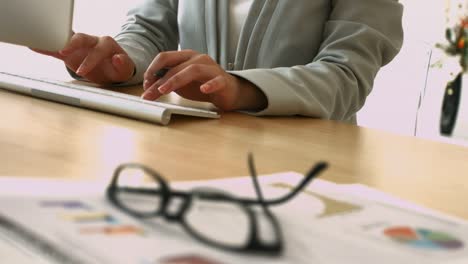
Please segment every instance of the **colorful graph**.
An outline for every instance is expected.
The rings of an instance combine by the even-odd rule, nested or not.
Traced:
[[[82,234],[95,234],[114,235],[143,235],[145,234],[143,229],[132,225],[120,225],[118,226],[93,227],[81,228],[79,232]]]
[[[463,242],[453,236],[443,232],[433,231],[428,229],[420,228],[415,228],[402,226],[400,227],[393,227],[385,229],[384,232],[385,236],[386,236],[394,241],[414,247],[419,248],[429,249],[436,250],[455,250],[463,248],[464,246]]]
[[[91,208],[87,205],[84,203],[80,201],[70,200],[66,200],[62,201],[41,201],[40,203],[41,207],[52,208],[54,207],[58,208],[71,209],[69,210],[78,209],[91,210]]]
[[[79,223],[87,223],[102,222],[106,222],[110,224],[111,224],[117,223],[117,220],[112,216],[106,213],[96,212],[92,212],[91,210],[91,212],[69,213],[59,214],[60,218],[64,220]]]

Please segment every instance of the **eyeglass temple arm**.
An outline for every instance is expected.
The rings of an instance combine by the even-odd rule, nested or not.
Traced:
[[[265,204],[265,200],[258,181],[257,174],[254,164],[253,156],[252,153],[249,153],[248,156],[248,165],[250,173],[252,177],[252,179],[256,193],[258,198],[257,202],[263,205]]]
[[[312,168],[298,185],[289,193],[281,197],[273,199],[266,199],[266,200],[262,198],[262,203],[266,205],[275,205],[280,204],[286,202],[291,199],[295,196],[308,184],[319,175],[322,171],[328,167],[328,164],[325,162],[319,162]],[[241,201],[246,203],[249,204],[258,204],[260,200],[245,199],[241,199]],[[250,159],[249,162],[250,164]],[[252,165],[253,167],[253,162]]]

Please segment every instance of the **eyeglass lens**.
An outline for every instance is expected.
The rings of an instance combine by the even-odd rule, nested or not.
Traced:
[[[123,206],[133,212],[141,214],[148,214],[156,212],[160,210],[162,200],[160,195],[156,195],[160,189],[160,184],[146,171],[139,168],[127,167],[122,169],[117,180],[116,185],[118,192],[116,192],[116,198],[120,203]],[[134,190],[143,190],[138,192]]]

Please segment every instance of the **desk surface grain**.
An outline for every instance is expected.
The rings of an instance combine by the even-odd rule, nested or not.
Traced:
[[[254,153],[259,174],[264,174],[285,171],[306,172],[315,162],[323,160],[330,163],[330,167],[321,178],[340,183],[362,183],[432,208],[468,219],[468,148],[409,137],[400,136],[337,122],[295,117],[291,118],[254,117],[237,113],[224,113],[220,119],[209,119],[175,116],[169,126],[165,127],[33,98],[0,90],[0,111],[2,115],[0,126],[0,176],[96,179],[109,178],[117,165],[124,162],[140,162],[152,167],[171,180],[207,179],[243,176],[248,174],[246,158],[249,151]]]

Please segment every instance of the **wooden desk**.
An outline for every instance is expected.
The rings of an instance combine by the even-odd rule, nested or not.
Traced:
[[[180,117],[174,118],[168,127],[164,127],[32,98],[7,92],[0,91],[0,111],[2,115],[0,126],[0,176],[27,176],[88,179],[109,178],[114,168],[122,162],[134,161],[150,165],[171,180],[186,180],[230,177],[247,175],[246,153],[251,150],[255,156],[259,173],[263,174],[284,171],[306,172],[315,161],[326,160],[332,165],[321,178],[341,183],[363,183],[420,204],[468,219],[468,148],[395,135],[335,122],[303,118],[259,118],[236,113],[223,114],[220,120]],[[35,64],[38,73],[68,77],[60,64],[41,58],[48,67]],[[27,60],[13,67],[21,68],[32,64]],[[28,58],[35,57],[29,53]]]

